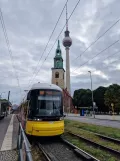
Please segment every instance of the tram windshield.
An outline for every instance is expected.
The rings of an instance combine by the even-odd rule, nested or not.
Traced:
[[[46,90],[39,90],[41,91],[37,92],[36,97],[36,106],[34,106],[34,110],[33,112],[35,117],[46,116],[61,116],[63,114],[62,103],[62,93],[60,91]],[[35,93],[34,96],[32,97],[35,97]]]

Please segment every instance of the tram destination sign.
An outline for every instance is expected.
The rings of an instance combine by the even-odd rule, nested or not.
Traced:
[[[49,91],[45,90],[40,90],[39,94],[42,95],[59,95],[61,93],[58,91],[51,91],[47,90]]]

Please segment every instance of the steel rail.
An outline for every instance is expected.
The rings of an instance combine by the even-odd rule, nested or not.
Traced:
[[[42,152],[47,161],[52,161],[48,154],[45,150],[40,143],[36,143],[38,147]]]
[[[100,148],[110,152],[118,156],[120,156],[120,151],[115,150],[111,148],[100,144],[85,138],[81,136],[71,132],[67,132],[67,133],[79,138],[80,139],[93,145]]]
[[[42,152],[44,156],[47,161],[58,161],[58,160],[52,153],[48,153],[43,147],[40,143],[36,143],[38,147]]]
[[[74,145],[68,141],[64,139],[61,137],[59,141],[59,142],[68,146],[69,148],[70,146],[70,148],[76,155],[77,156],[83,160],[90,161],[100,161],[98,159],[93,156],[89,154],[83,150]],[[41,150],[45,157],[47,161],[59,161],[58,158],[53,154],[55,153],[47,152],[47,151],[40,143],[36,143],[38,146],[40,150]],[[62,158],[61,159],[62,161]]]
[[[89,132],[93,134],[94,134],[99,137],[113,142],[119,144],[120,144],[120,140],[118,139],[113,138],[108,136],[97,133],[87,130],[83,129],[81,130]]]
[[[65,139],[62,138],[62,141],[66,144],[72,148],[73,148],[73,149],[77,154],[78,155],[87,161],[87,160],[94,161],[101,161],[90,154],[79,148]]]

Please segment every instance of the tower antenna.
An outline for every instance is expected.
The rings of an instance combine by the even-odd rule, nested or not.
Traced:
[[[67,6],[67,2],[66,4],[66,31],[68,31],[68,17]]]

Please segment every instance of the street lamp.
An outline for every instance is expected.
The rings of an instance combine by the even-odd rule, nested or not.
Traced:
[[[93,92],[92,85],[92,78],[91,71],[87,71],[90,73],[91,85],[92,98],[92,103],[93,109],[94,119],[95,117],[94,104]]]

